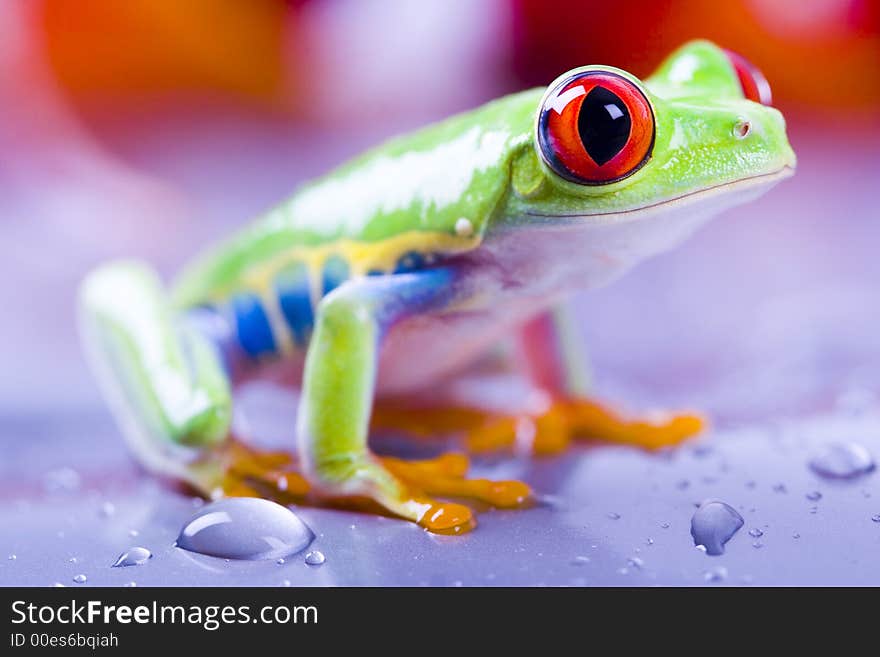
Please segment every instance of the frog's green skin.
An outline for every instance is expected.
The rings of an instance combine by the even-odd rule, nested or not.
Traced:
[[[149,466],[210,489],[218,471],[196,469],[174,445],[210,450],[227,440],[232,407],[231,378],[246,365],[277,359],[305,362],[299,422],[299,453],[308,478],[325,491],[365,494],[399,515],[418,521],[428,508],[405,497],[396,481],[368,454],[367,430],[374,393],[418,390],[476,357],[504,333],[548,310],[569,290],[603,283],[644,257],[673,246],[709,216],[760,193],[793,170],[795,160],[779,111],[744,99],[735,72],[722,50],[707,41],[687,43],[644,82],[613,67],[584,67],[617,72],[642,86],[656,116],[656,138],[650,161],[629,178],[607,185],[584,186],[563,180],[545,165],[535,145],[535,122],[545,88],[511,95],[382,145],[308,185],[239,234],[201,257],[181,275],[167,298],[152,270],[139,263],[117,262],[100,267],[82,284],[81,303],[84,334],[103,386],[140,457]],[[557,359],[560,387],[577,385],[577,366],[549,348],[544,357]],[[737,136],[735,126],[745,119],[752,125],[748,136]]]

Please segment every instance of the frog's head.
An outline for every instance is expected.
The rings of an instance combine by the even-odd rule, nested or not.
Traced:
[[[622,70],[605,66],[587,66],[570,71],[553,82],[542,97],[534,122],[533,143],[514,160],[508,217],[519,217],[531,223],[629,223],[631,219],[661,215],[700,214],[699,208],[710,208],[706,215],[752,197],[793,172],[796,158],[787,140],[783,115],[771,106],[770,87],[759,71],[741,57],[705,41],[690,42],[671,55],[650,78],[643,81]],[[687,232],[678,223],[672,232]],[[687,206],[688,213],[676,211]]]

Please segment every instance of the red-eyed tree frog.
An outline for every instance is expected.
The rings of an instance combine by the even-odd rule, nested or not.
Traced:
[[[517,418],[457,409],[426,410],[410,416],[400,407],[382,405],[383,399],[430,393],[433,385],[466,368],[506,336],[517,336],[526,373],[548,402],[533,414],[535,452],[559,451],[576,435],[654,447],[674,444],[702,429],[699,415],[678,415],[661,422],[625,420],[586,396],[582,362],[571,350],[561,305],[572,291],[607,283],[642,259],[677,245],[712,215],[758,196],[795,171],[782,114],[770,105],[770,88],[761,73],[741,57],[706,41],[693,41],[676,51],[645,81],[611,66],[589,65],[569,71],[546,87],[513,94],[381,145],[308,184],[238,234],[196,259],[167,291],[154,271],[142,262],[120,261],[103,265],[84,278],[79,297],[82,336],[103,391],[137,457],[149,469],[187,482],[206,495],[261,495],[330,504],[358,499],[438,533],[459,533],[476,525],[470,507],[443,499],[477,498],[497,507],[525,506],[532,492],[524,482],[468,479],[468,457],[457,453],[420,461],[377,457],[368,448],[370,425],[457,428],[474,451],[512,444]],[[279,362],[302,380],[295,449],[283,453],[258,451],[231,437],[234,384]]]

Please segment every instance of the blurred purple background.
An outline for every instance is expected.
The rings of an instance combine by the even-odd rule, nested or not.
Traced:
[[[608,288],[583,295],[576,300],[600,395],[630,408],[697,406],[712,415],[717,431],[702,439],[735,465],[716,477],[730,496],[742,495],[744,482],[764,478],[748,505],[767,511],[766,522],[789,527],[794,510],[777,505],[771,482],[811,487],[805,455],[825,440],[857,439],[880,455],[876,393],[880,388],[877,182],[880,178],[880,9],[868,0],[822,0],[807,14],[788,1],[617,3],[508,1],[272,1],[112,2],[59,0],[11,5],[0,19],[0,217],[3,322],[0,326],[0,512],[0,583],[52,584],[20,555],[64,563],[71,548],[53,544],[59,525],[79,517],[66,538],[103,565],[131,522],[97,533],[95,509],[103,498],[141,510],[141,532],[162,543],[185,520],[187,499],[139,477],[109,421],[78,349],[74,323],[74,291],[79,279],[93,264],[112,256],[145,256],[170,275],[196,251],[289,194],[296,185],[384,138],[524,86],[546,83],[567,68],[601,61],[645,75],[669,50],[688,38],[706,36],[749,57],[768,77],[799,157],[798,174],[755,203],[726,213],[679,250],[649,262]],[[534,465],[488,463],[489,473],[523,473],[543,492],[579,509],[578,521],[546,509],[517,515],[497,514],[467,540],[470,552],[455,547],[458,560],[507,545],[518,555],[499,562],[496,580],[465,583],[700,583],[703,565],[691,564],[686,523],[693,501],[724,492],[711,484],[693,485],[684,499],[675,482],[705,480],[706,460],[676,455],[669,466],[659,457],[609,447],[586,450]],[[867,481],[826,492],[824,504],[836,504],[834,525],[818,525],[811,552],[819,570],[795,567],[805,551],[763,551],[764,565],[746,563],[731,583],[880,583],[880,569],[859,559],[880,547],[880,494],[875,473]],[[404,574],[327,565],[323,575],[292,575],[293,583],[450,583],[463,577],[442,575],[443,545],[402,529],[393,521],[358,518],[356,523],[381,546],[394,536],[394,555],[435,554],[432,569]],[[661,567],[622,582],[616,571],[656,517],[587,538],[570,527],[594,528],[607,510],[590,505],[615,495],[614,510],[634,520],[666,504],[683,518]],[[561,564],[592,540],[602,544],[608,567],[590,576],[558,571],[534,555],[556,553]],[[327,527],[328,553],[351,551],[347,513],[307,511],[313,528]],[[175,583],[276,583],[277,576],[246,570],[206,579],[174,561]],[[73,467],[86,483],[61,502],[45,492],[45,476],[61,467]],[[292,441],[287,408],[281,408],[270,432]],[[155,562],[148,583],[168,582],[169,571]],[[21,553],[16,562],[4,562],[3,551]],[[791,577],[779,575],[783,561],[791,566]],[[839,556],[839,542],[847,542],[849,557]],[[779,426],[789,442],[779,448]],[[577,485],[575,472],[592,479]]]

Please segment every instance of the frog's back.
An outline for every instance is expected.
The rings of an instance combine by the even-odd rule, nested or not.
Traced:
[[[532,90],[500,99],[407,136],[396,138],[309,184],[229,240],[203,255],[179,277],[172,295],[178,308],[209,306],[230,315],[240,330],[254,334],[254,350],[279,350],[279,344],[305,345],[319,299],[349,278],[415,270],[478,247],[491,214],[507,190],[511,158],[516,149],[530,139],[530,125],[541,90]]]

